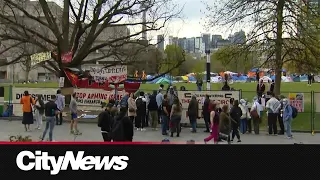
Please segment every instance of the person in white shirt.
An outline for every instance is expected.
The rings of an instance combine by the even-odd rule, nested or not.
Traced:
[[[135,121],[135,125],[137,129],[138,130],[145,131],[146,120],[147,106],[147,101],[145,97],[144,96],[144,92],[140,92],[139,94],[140,96],[135,100],[137,108],[136,114],[137,114]]]
[[[278,135],[277,128],[277,119],[281,105],[280,101],[276,98],[274,93],[271,93],[271,99],[267,101],[266,106],[267,111],[268,115],[268,123],[269,135]]]
[[[246,106],[246,102],[243,98],[242,100],[241,98],[239,106],[240,107],[242,112],[242,116],[240,118],[240,132],[243,134],[245,134],[247,130],[247,126],[248,114],[248,110]]]
[[[250,110],[251,117],[253,122],[253,128],[254,132],[256,135],[259,134],[259,127],[261,120],[261,111],[263,111],[263,108],[259,102],[258,97],[254,97],[252,106]]]

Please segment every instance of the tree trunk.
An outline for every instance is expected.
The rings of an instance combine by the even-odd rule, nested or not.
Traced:
[[[29,72],[31,72],[27,69],[26,71],[25,69],[25,81],[28,82],[29,78]]]
[[[277,6],[277,29],[275,43],[275,66],[276,66],[275,71],[275,87],[274,92],[276,95],[280,95],[281,81],[281,75],[283,63],[282,58],[282,51],[283,41],[282,37],[283,31],[283,12],[285,1],[286,0],[279,0]]]

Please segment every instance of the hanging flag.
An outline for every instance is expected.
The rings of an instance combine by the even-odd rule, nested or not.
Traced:
[[[72,61],[73,53],[74,52],[70,51],[66,53],[64,53],[61,55],[61,59],[62,63],[70,63]]]
[[[73,86],[76,86],[78,81],[78,76],[71,72],[66,70],[64,70],[65,73],[67,77],[70,81]]]
[[[31,64],[31,66],[33,66],[44,61],[50,60],[51,58],[51,52],[44,52],[40,53],[37,53],[30,56]]]

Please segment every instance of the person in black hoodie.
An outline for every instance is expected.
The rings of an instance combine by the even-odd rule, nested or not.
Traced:
[[[113,108],[113,104],[109,103],[110,104],[107,104],[106,110],[100,113],[98,117],[98,127],[102,128],[101,129],[101,132],[104,142],[110,142],[111,140],[109,136],[109,134],[111,130],[113,123],[113,116],[111,112],[112,108]]]
[[[132,142],[134,133],[133,130],[133,124],[129,117],[127,115],[126,117],[127,109],[126,107],[121,107],[120,109],[120,113],[115,117],[114,122],[112,128],[111,138],[113,141],[114,142]]]
[[[209,95],[206,95],[202,111],[203,113],[203,117],[205,122],[206,130],[203,132],[210,132],[209,126],[210,124],[210,113],[209,108],[210,102]]]
[[[157,129],[158,123],[158,105],[156,100],[157,92],[158,91],[153,91],[153,93],[149,98],[149,100],[148,109],[151,116],[151,126],[153,130],[157,130],[156,127]]]
[[[237,136],[238,142],[241,142],[240,138],[240,134],[238,129],[240,121],[240,117],[242,116],[242,111],[240,107],[239,106],[239,101],[237,100],[235,100],[233,106],[230,111],[230,116],[232,119],[232,137],[231,141],[233,141],[234,137]]]

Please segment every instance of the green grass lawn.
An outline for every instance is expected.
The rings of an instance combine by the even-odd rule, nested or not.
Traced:
[[[288,97],[289,92],[296,93],[304,93],[305,99],[304,107],[305,113],[299,113],[297,118],[293,120],[292,128],[295,130],[311,131],[311,91],[318,92],[320,93],[320,83],[316,83],[309,87],[306,82],[298,82],[294,83],[281,83],[281,94]],[[242,97],[247,98],[250,102],[256,94],[255,91],[256,87],[256,83],[236,83],[229,85],[237,90],[242,89]],[[20,87],[41,88],[58,88],[58,83],[39,83],[37,84],[14,84],[15,87]],[[159,88],[159,84],[142,84],[140,89],[146,92],[150,92]],[[187,83],[179,83],[175,84],[179,90],[181,86],[185,86],[187,90],[196,90],[196,85]],[[320,113],[315,115],[314,126],[314,130],[320,130]],[[223,84],[219,83],[216,83],[211,85],[211,90],[220,90]],[[9,94],[9,84],[5,84],[5,100],[8,100]],[[264,119],[261,127],[266,127],[266,116],[262,119]],[[205,83],[204,86],[205,88]]]

